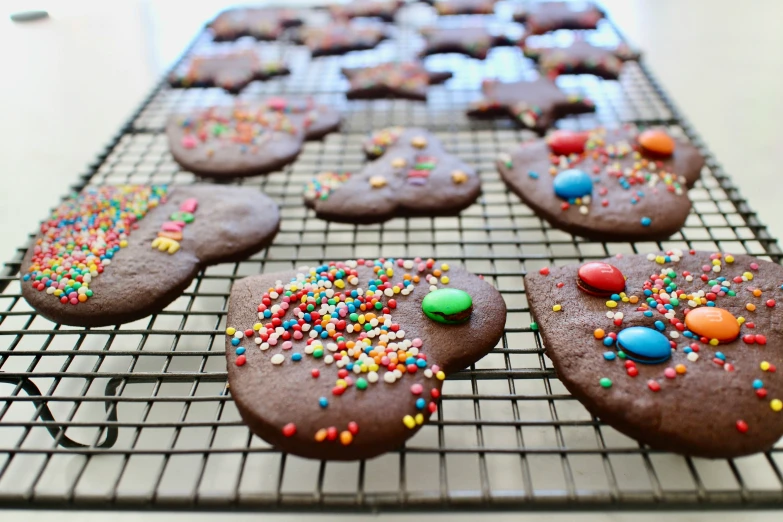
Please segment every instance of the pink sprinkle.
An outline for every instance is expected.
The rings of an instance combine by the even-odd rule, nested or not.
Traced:
[[[301,340],[303,337],[303,333],[300,331],[295,331],[293,334],[293,338],[296,340]]]
[[[197,200],[194,198],[189,198],[182,202],[180,206],[180,210],[186,212],[192,213],[196,211],[198,204]]]
[[[285,110],[287,104],[287,100],[282,97],[272,97],[267,99],[267,107],[273,110],[280,111]]]
[[[283,341],[282,348],[284,350],[288,350],[292,348],[293,346],[292,342],[290,341],[285,341],[284,343]]]
[[[188,149],[192,149],[196,147],[197,145],[197,141],[195,137],[190,135],[187,135],[182,137],[181,143],[184,148]]]
[[[383,356],[381,360],[381,364],[384,366],[388,366],[390,362],[389,358],[387,356]]]
[[[279,304],[280,308],[284,310],[288,310],[289,306],[290,306],[289,303],[285,302],[283,302]]]
[[[346,381],[347,386],[351,386],[354,384],[354,380],[351,376],[347,376],[344,380]]]
[[[674,368],[666,368],[664,372],[665,377],[669,379],[674,379],[676,376],[676,372]]]
[[[176,232],[180,232],[184,229],[185,223],[180,221],[169,221],[163,223],[161,227],[162,231]]]
[[[419,272],[423,272],[426,268],[426,265],[424,263],[420,263],[417,268]]]
[[[278,341],[278,339],[276,338],[272,338],[270,337],[268,341],[268,344],[270,344],[270,346],[276,346]]]
[[[709,272],[711,269],[711,265],[703,265],[702,268],[703,272]]]
[[[441,370],[440,369],[438,365],[433,365],[432,364],[431,369],[433,373],[436,373]]]
[[[414,347],[419,348],[421,347],[423,343],[421,339],[419,338],[415,338],[414,340],[413,338],[412,345]]]
[[[758,270],[759,266],[757,263],[754,262],[750,264],[750,268],[753,270]]]
[[[420,395],[422,393],[423,389],[422,385],[417,383],[411,386],[411,390],[412,394],[416,395]]]

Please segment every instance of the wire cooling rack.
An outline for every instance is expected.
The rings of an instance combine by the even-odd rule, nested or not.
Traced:
[[[344,131],[307,145],[298,161],[280,172],[236,182],[266,192],[282,206],[282,228],[273,245],[248,260],[204,269],[183,295],[159,314],[117,327],[85,329],[54,324],[34,313],[21,297],[17,271],[26,246],[19,248],[0,280],[0,507],[304,510],[530,509],[767,507],[783,505],[781,448],[746,458],[727,460],[692,459],[648,449],[598,421],[570,396],[556,376],[531,323],[522,275],[542,267],[656,249],[691,248],[748,253],[780,262],[783,252],[643,65],[629,64],[618,82],[584,76],[560,77],[561,88],[593,98],[599,112],[560,121],[559,127],[581,129],[622,122],[663,125],[699,146],[708,159],[701,180],[690,193],[694,208],[681,232],[663,243],[605,243],[585,241],[551,228],[504,188],[492,164],[496,156],[531,135],[502,122],[469,123],[462,114],[466,103],[478,98],[482,77],[510,80],[535,76],[535,68],[516,48],[495,48],[484,63],[454,54],[427,58],[432,70],[452,70],[456,76],[444,86],[432,87],[428,104],[404,101],[346,101],[339,68],[412,57],[420,42],[410,22],[422,20],[425,6],[406,7],[393,39],[372,51],[312,60],[304,49],[281,42],[260,45],[264,52],[288,60],[294,72],[290,77],[250,85],[240,96],[248,99],[268,93],[306,93],[343,111]],[[351,257],[418,256],[439,258],[482,274],[500,290],[508,306],[507,328],[500,344],[480,362],[446,380],[438,415],[401,449],[369,461],[330,464],[285,455],[253,436],[241,422],[226,386],[223,328],[231,283],[239,277]],[[483,184],[483,197],[458,217],[396,219],[375,227],[323,223],[301,204],[301,187],[321,169],[356,169],[364,162],[359,144],[368,130],[390,124],[419,125],[432,129],[451,151],[479,169]],[[168,152],[162,126],[170,112],[233,101],[218,89],[173,90],[161,83],[75,186],[129,183],[196,183],[192,175],[179,169]],[[622,39],[607,20],[597,29],[584,37],[608,46]],[[195,40],[191,51],[215,46],[205,33]],[[540,43],[566,41],[569,33],[541,37]],[[453,17],[445,23],[463,24],[465,17]]]

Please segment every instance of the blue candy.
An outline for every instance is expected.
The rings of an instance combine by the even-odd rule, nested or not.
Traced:
[[[763,388],[763,381],[759,379],[755,379],[752,384],[754,389],[759,389]]]
[[[617,339],[618,347],[624,351],[628,358],[636,362],[647,364],[655,364],[667,361],[671,356],[671,347],[669,341],[666,336],[653,329],[645,327],[631,327],[625,329],[618,333]]]
[[[610,337],[605,337],[603,341],[603,344],[608,347],[613,345],[615,340]]]
[[[320,397],[319,401],[319,405],[323,408],[325,408],[329,405],[328,400],[326,397]]]
[[[605,352],[604,351],[603,357],[608,361],[610,361],[615,360],[616,356],[617,355],[613,352],[609,351]]]
[[[556,175],[553,181],[553,187],[556,195],[563,199],[569,200],[583,197],[592,193],[593,183],[589,175],[582,170],[574,169],[569,169],[561,172]]]
[[[233,338],[231,339],[231,343],[234,347],[235,346],[239,345],[240,341],[241,340],[237,338]]]
[[[240,347],[236,349],[236,355],[241,355],[245,353],[246,349],[244,347]]]
[[[660,321],[655,321],[654,325],[656,329],[660,331],[664,331],[665,329],[665,325],[662,321],[658,320]]]
[[[302,357],[301,353],[296,353],[292,354],[292,360],[296,362],[300,361],[302,358]]]
[[[416,401],[416,408],[418,409],[422,409],[426,406],[426,402],[424,398],[418,398]]]

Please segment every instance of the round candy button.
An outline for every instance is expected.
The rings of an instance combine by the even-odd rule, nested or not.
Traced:
[[[603,297],[622,292],[625,288],[625,278],[619,269],[613,266],[603,262],[590,262],[581,266],[578,271],[577,285],[581,290],[590,295]]]
[[[581,154],[585,149],[585,145],[589,136],[587,132],[578,132],[566,130],[559,130],[551,133],[546,139],[552,153],[556,155],[560,155]]]
[[[701,307],[691,310],[685,317],[685,322],[686,326],[691,332],[710,339],[716,339],[721,342],[728,342],[732,341],[738,337],[740,332],[740,327],[735,317],[728,311],[724,309],[715,307]]]
[[[576,169],[568,169],[557,174],[554,179],[553,184],[555,194],[560,198],[568,200],[582,197],[591,194],[593,185],[590,176],[583,171]]]
[[[645,327],[631,327],[620,331],[617,335],[617,346],[626,354],[627,358],[638,363],[649,364],[655,364],[667,361],[671,356],[671,347],[669,341],[666,336],[656,330]]]
[[[663,156],[669,156],[673,154],[675,147],[675,141],[665,132],[661,130],[652,129],[642,132],[638,137],[638,141],[642,148],[647,152]]]
[[[462,323],[468,320],[472,312],[472,297],[465,291],[453,288],[443,288],[431,292],[422,300],[422,309],[427,316],[437,322],[448,324],[455,324]]]

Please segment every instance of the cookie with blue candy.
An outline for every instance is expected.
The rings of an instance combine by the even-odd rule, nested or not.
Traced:
[[[536,331],[540,332],[547,355],[552,361],[560,381],[600,421],[654,449],[707,458],[731,458],[769,449],[783,436],[783,377],[777,370],[783,364],[780,302],[783,296],[783,267],[775,263],[732,253],[671,250],[644,254],[628,255],[558,267],[545,267],[525,275],[525,288]]]
[[[624,241],[663,240],[678,232],[685,223],[691,208],[688,191],[699,178],[705,162],[697,148],[683,139],[672,137],[668,131],[658,128],[643,130],[629,125],[611,130],[600,128],[585,132],[562,130],[552,132],[546,138],[524,142],[508,153],[501,154],[495,163],[504,182],[530,208],[554,227],[579,236],[598,241]]]

